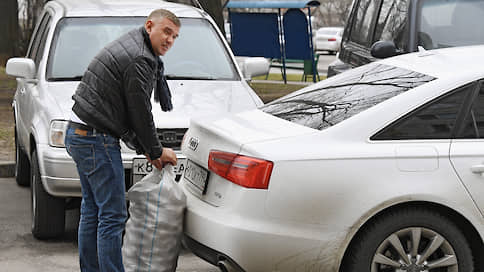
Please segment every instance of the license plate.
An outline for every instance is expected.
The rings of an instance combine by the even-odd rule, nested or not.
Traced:
[[[184,178],[195,187],[197,191],[201,194],[205,194],[207,186],[208,180],[208,171],[204,168],[200,166],[189,160],[187,160],[186,169],[185,168]]]
[[[155,167],[146,159],[144,158],[135,158],[134,160],[133,158],[132,171],[132,177],[133,183],[135,183],[141,179],[141,178],[150,173],[154,170]],[[183,158],[179,158],[177,161],[177,165],[174,168],[174,172],[176,176],[176,180],[178,181],[183,173],[186,167],[186,162],[187,160]]]

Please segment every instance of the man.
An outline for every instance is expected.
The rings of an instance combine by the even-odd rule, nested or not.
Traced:
[[[78,238],[80,263],[81,271],[124,271],[121,252],[122,236],[127,216],[125,196],[124,171],[121,158],[119,139],[123,139],[127,145],[136,149],[138,154],[143,154],[159,170],[167,163],[176,165],[177,159],[172,149],[162,147],[158,140],[152,116],[150,98],[154,88],[155,100],[159,102],[164,111],[172,110],[171,97],[163,72],[163,64],[159,57],[169,50],[178,36],[181,22],[174,14],[166,10],[158,9],[149,14],[144,26],[129,32],[108,45],[93,59],[83,77],[73,97],[75,102],[65,141],[68,152],[76,163],[81,182],[82,198]]]

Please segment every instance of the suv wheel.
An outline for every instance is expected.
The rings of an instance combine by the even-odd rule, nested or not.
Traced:
[[[55,197],[47,193],[44,188],[41,179],[36,150],[32,154],[31,181],[31,196],[32,234],[38,239],[45,239],[57,237],[64,233],[65,221],[65,200],[62,198]]]
[[[463,271],[470,272],[474,271],[473,255],[466,238],[456,225],[450,220],[439,213],[431,210],[419,208],[407,208],[393,211],[379,218],[370,224],[357,239],[355,244],[351,248],[345,262],[343,272],[359,272],[363,271],[370,272],[397,271],[428,271],[451,272]]]
[[[30,185],[30,163],[28,157],[25,153],[21,148],[18,139],[16,129],[15,130],[15,146],[16,150],[15,154],[16,154],[15,160],[16,158],[15,171],[16,181],[19,186],[21,186],[25,187]]]

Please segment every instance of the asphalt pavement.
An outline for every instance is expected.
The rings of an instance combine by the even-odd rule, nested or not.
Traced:
[[[30,188],[21,187],[17,186],[14,178],[0,178],[0,271],[15,272],[66,272],[79,271],[77,244],[77,232],[79,213],[78,209],[68,211],[66,215],[66,233],[61,237],[54,240],[41,241],[34,238],[31,233],[30,206]],[[178,262],[177,272],[217,272],[221,270],[204,261],[186,250],[182,250]]]

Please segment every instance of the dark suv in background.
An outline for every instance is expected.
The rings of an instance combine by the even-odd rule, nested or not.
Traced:
[[[484,44],[484,32],[479,23],[484,17],[484,0],[354,0],[346,25],[341,44],[339,58],[328,67],[328,77],[344,71],[373,61],[379,58],[383,58],[399,54],[417,51],[419,47],[427,50],[438,48],[480,44]]]

